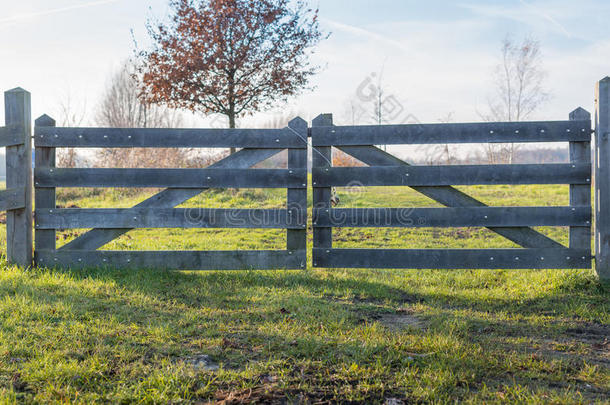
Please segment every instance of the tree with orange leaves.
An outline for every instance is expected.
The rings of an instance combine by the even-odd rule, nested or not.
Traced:
[[[311,50],[324,36],[319,27],[317,10],[312,10],[301,0],[170,0],[173,13],[169,24],[147,22],[148,31],[153,41],[152,49],[139,52],[142,97],[148,102],[160,104],[206,114],[217,113],[227,115],[230,128],[235,128],[236,118],[273,107],[308,88],[310,78],[319,70],[319,66],[312,65],[309,60]]]

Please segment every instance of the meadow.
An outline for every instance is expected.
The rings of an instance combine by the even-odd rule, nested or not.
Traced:
[[[2,262],[0,274],[0,403],[374,403],[610,403],[610,286],[598,283],[594,270],[415,270],[313,269],[295,270],[178,272],[144,269],[133,271],[103,268],[82,270],[22,269]],[[107,245],[104,249],[284,249],[285,230],[217,230],[134,230]],[[392,229],[344,228],[333,233],[336,247],[484,248],[517,246],[483,228],[437,229]],[[568,205],[568,186],[480,186],[459,188],[490,205]],[[254,208],[283,208],[286,190],[210,190],[181,207]],[[340,207],[382,207],[439,206],[424,196],[404,188],[383,187],[364,190],[339,190]],[[139,190],[59,189],[58,204],[64,207],[130,207],[155,191]],[[538,229],[565,244],[568,238],[566,227]],[[85,230],[58,233],[58,247]],[[5,244],[5,226],[1,227],[0,243]]]

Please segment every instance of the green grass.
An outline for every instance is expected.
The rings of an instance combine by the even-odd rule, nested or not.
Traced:
[[[600,285],[593,270],[348,270],[256,271],[183,272],[156,271],[26,269],[0,264],[0,402],[47,403],[187,403],[223,401],[227,403],[383,403],[391,397],[410,402],[523,403],[608,403],[610,384],[610,288]],[[285,232],[262,230],[135,230],[104,247],[114,249],[250,249],[285,248]],[[484,229],[441,229],[383,230],[348,228],[334,233],[336,247],[515,247],[512,243]],[[567,187],[505,187],[463,187],[469,193],[492,205],[567,205]],[[205,193],[182,206],[282,208],[285,195],[284,190],[262,191],[242,190]],[[340,191],[341,207],[390,206],[436,206],[432,201],[403,188],[372,188],[363,193]],[[133,195],[121,191],[59,190],[58,203],[65,206],[94,207],[129,207],[151,194]],[[221,367],[216,371],[196,370],[187,360],[197,355],[207,355]],[[563,228],[542,228],[545,233],[565,243],[568,231]],[[75,237],[80,231],[59,233],[59,245]]]

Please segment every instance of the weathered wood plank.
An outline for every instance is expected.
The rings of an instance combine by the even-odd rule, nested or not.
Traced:
[[[591,221],[584,226],[572,226],[569,230],[569,247],[577,249],[591,249]],[[590,141],[584,141],[582,142],[570,142],[569,147],[570,162],[574,164],[579,163],[591,164],[591,145]],[[575,206],[587,206],[591,211],[591,185],[570,185],[570,205]],[[590,121],[592,115],[582,108],[578,108],[569,114],[569,120],[580,121]]]
[[[61,247],[60,250],[94,250],[99,248],[118,237],[129,231],[132,228],[117,228],[115,229],[95,229],[91,230],[72,241]],[[133,208],[158,207],[174,207],[181,204],[190,199],[207,190],[206,188],[197,189],[175,188],[163,190],[138,204]],[[281,150],[273,149],[243,149],[211,165],[210,168],[246,168],[254,165],[277,154]]]
[[[5,121],[7,127],[17,127],[22,128],[18,133],[22,140],[21,145],[15,146],[6,146],[6,189],[21,189],[25,191],[23,208],[8,210],[6,222],[7,230],[7,257],[9,262],[29,267],[32,263],[32,203],[31,124],[31,98],[30,93],[20,88],[5,92]]]
[[[358,184],[364,186],[425,186],[519,184],[591,184],[591,164],[576,163],[578,164],[526,164],[492,165],[414,166],[359,167],[313,168],[313,176],[318,187],[343,186]]]
[[[585,141],[590,140],[591,131],[590,121],[575,121],[513,122],[489,123],[410,124],[400,125],[342,126],[312,128],[313,146],[342,146],[404,144],[470,143],[511,143],[544,142]]]
[[[596,90],[595,161],[595,249],[596,271],[600,279],[604,281],[610,280],[610,77],[606,77],[597,83]]]
[[[362,208],[314,209],[313,216],[313,226],[330,227],[464,227],[485,227],[550,226],[577,226],[582,227],[589,226],[591,222],[591,212],[590,207],[480,207],[442,208]]]
[[[321,187],[316,184],[316,176],[312,174],[313,190],[313,207],[320,209],[331,209],[331,195],[332,189],[329,187]],[[332,167],[332,151],[331,147],[320,146],[312,148],[312,171],[316,168],[322,170]],[[314,227],[313,232],[313,248],[332,248],[332,227]],[[333,127],[333,119],[332,114],[321,114],[312,121],[312,128],[329,127]],[[313,249],[313,266],[317,266],[317,249]],[[316,138],[313,136],[312,141]]]
[[[223,148],[228,147],[251,148],[306,148],[306,146],[298,136],[288,129],[162,129],[140,128],[76,128],[44,127],[36,127],[35,136],[35,145],[42,147],[75,147],[108,148],[153,147],[171,148],[175,147],[186,148]]]
[[[523,247],[528,248],[564,248],[561,244],[530,228],[522,227],[489,227],[489,229]],[[439,203],[448,207],[481,207],[486,205],[482,202],[452,187],[447,186],[435,187],[413,187],[413,189],[434,200]],[[397,165],[410,166],[408,163],[396,157],[373,146],[347,146],[338,148],[344,152],[347,153],[366,164],[372,166],[393,166]]]
[[[270,169],[217,169],[213,168],[205,169],[138,169],[116,168],[35,168],[35,181],[37,187],[122,187],[155,188],[159,187],[196,188],[306,188],[306,183],[302,183],[305,170]]]
[[[11,125],[13,126],[0,127],[0,147],[12,146],[21,145],[24,143],[23,134],[24,130],[22,126],[18,125]]]
[[[289,217],[292,221],[304,226],[299,227],[287,230],[286,241],[286,249],[303,252],[301,260],[305,267],[307,260],[306,254],[307,244],[307,232],[306,228],[307,218],[307,188],[303,189],[287,188],[287,206]],[[307,184],[307,149],[296,149],[292,148],[288,150],[288,170],[297,170],[303,174],[302,181]],[[297,134],[304,144],[307,145],[307,137],[308,127],[307,122],[298,117],[289,122],[288,127]]]
[[[137,208],[115,209],[104,208],[98,209],[81,209],[69,208],[67,209],[36,209],[36,230],[53,229],[73,229],[96,228],[106,229],[119,228],[269,228],[302,230],[306,228],[306,219],[294,217],[285,209],[223,209],[201,208]]]
[[[225,251],[104,251],[36,250],[36,262],[44,266],[76,269],[94,267],[102,267],[139,269],[156,268],[168,270],[228,270],[271,269],[300,269],[304,267],[301,260],[304,253],[299,251],[275,250]]]
[[[317,258],[317,267],[334,268],[402,268],[425,269],[545,269],[558,268],[562,269],[591,268],[591,262],[592,258],[588,250],[572,249],[435,249],[319,249],[314,249],[314,254]]]
[[[17,209],[21,209],[25,208],[25,197],[26,193],[24,188],[14,188],[10,189],[0,190],[0,211],[12,210]]]
[[[41,229],[37,226],[39,218],[35,216],[35,249],[48,250],[56,250],[56,233],[55,229]],[[35,186],[35,207],[40,210],[47,209],[56,209],[56,188],[42,188]],[[55,168],[56,164],[56,149],[47,147],[35,147],[35,167],[40,168]],[[35,121],[35,129],[40,126],[54,127],[56,123],[49,115],[43,115]]]

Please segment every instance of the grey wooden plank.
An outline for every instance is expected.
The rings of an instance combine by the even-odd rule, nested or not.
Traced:
[[[118,237],[129,231],[132,228],[117,228],[115,229],[95,229],[91,230],[72,241],[61,247],[60,250],[94,250],[99,248]],[[135,206],[134,208],[157,207],[174,207],[181,204],[190,199],[207,190],[206,188],[197,189],[175,188],[171,188],[162,191],[148,198]],[[211,165],[210,168],[246,168],[254,165],[277,154],[281,150],[273,149],[243,149]]]
[[[80,147],[105,148],[158,147],[205,148],[228,147],[251,148],[307,148],[303,141],[291,131],[286,129],[162,129],[140,128],[71,128],[49,127],[40,126],[35,129],[35,145],[43,147]]]
[[[576,163],[574,164],[521,164],[499,165],[466,165],[432,166],[412,166],[407,168],[403,166],[358,167],[314,168],[312,172],[318,187],[323,187],[338,186],[336,187],[358,184],[364,186],[432,186],[465,185],[520,184],[591,184],[591,164]]]
[[[102,267],[138,269],[157,268],[168,270],[228,270],[271,269],[300,269],[305,266],[300,259],[304,253],[299,251],[275,250],[225,251],[102,251],[36,250],[36,260],[41,266],[77,269],[93,267]]]
[[[329,187],[321,187],[316,184],[316,177],[313,173],[314,168],[323,170],[332,166],[332,148],[323,146],[318,147],[314,146],[312,149],[312,171],[313,193],[313,209],[331,209],[331,195],[332,189]],[[313,232],[313,248],[332,248],[332,227],[314,227]],[[312,121],[312,129],[322,127],[333,127],[333,119],[332,114],[321,114]],[[313,249],[313,266],[317,266],[317,262],[316,249]],[[312,132],[312,144],[315,139],[314,132]]]
[[[585,141],[590,140],[591,128],[590,121],[577,121],[512,122],[486,123],[413,124],[397,125],[341,126],[315,128],[311,129],[314,146],[341,146],[401,144],[471,143],[511,143],[544,142]]]
[[[610,170],[610,77],[606,77],[597,83],[596,90],[596,102],[595,149],[595,249],[596,271],[600,279],[606,281],[610,280],[610,214]]]
[[[10,189],[0,190],[0,211],[12,210],[17,209],[21,209],[25,208],[25,194],[26,196],[25,188],[12,188]]]
[[[39,218],[35,216],[35,249],[52,250],[56,250],[56,233],[54,229],[41,229],[37,226]],[[45,209],[56,209],[56,188],[45,188],[35,187],[35,207],[40,210]],[[35,167],[40,168],[54,168],[56,165],[56,149],[47,147],[35,147]],[[47,115],[43,115],[35,121],[35,129],[40,126],[45,126],[52,127],[56,125],[55,121]]]
[[[143,169],[109,168],[35,168],[35,182],[37,187],[115,187],[162,188],[167,187],[188,188],[306,188],[306,183],[303,183],[304,170],[271,169],[240,169],[228,168],[218,169],[214,168],[204,169]]]
[[[574,226],[583,227],[590,226],[591,220],[591,210],[589,206],[579,207],[471,207],[449,208],[359,208],[315,209],[313,213],[313,226],[330,227],[403,227],[407,228],[416,227],[485,227],[550,226]]]
[[[97,228],[105,229],[120,228],[270,228],[304,230],[306,226],[306,219],[288,215],[288,209],[224,209],[202,208],[133,208],[119,209],[105,208],[83,209],[70,208],[66,209],[44,209],[36,208],[36,230],[53,229],[74,229]]]
[[[12,126],[0,127],[0,147],[12,146],[21,145],[24,143],[23,134],[24,130],[22,126],[18,125],[10,125]]]
[[[301,262],[305,265],[307,260],[306,254],[307,244],[307,231],[306,227],[307,221],[307,188],[303,189],[287,188],[287,207],[291,221],[296,223],[306,225],[295,229],[288,229],[286,237],[286,249],[302,252]],[[288,170],[297,170],[303,174],[302,181],[307,184],[307,148],[301,149],[290,148],[288,151]],[[288,126],[290,130],[294,131],[305,145],[307,145],[307,138],[308,126],[306,121],[298,117],[289,122]]]
[[[572,226],[569,230],[569,247],[579,249],[591,249],[591,221],[585,226]],[[585,163],[589,164],[591,161],[591,144],[589,140],[582,142],[570,142],[569,147],[570,163]],[[588,206],[591,211],[591,185],[570,185],[570,205],[575,206]],[[570,113],[569,120],[590,121],[591,115],[585,110],[579,107]]]
[[[314,255],[318,250],[318,260],[317,267],[334,268],[402,268],[425,269],[546,269],[557,268],[562,269],[591,268],[591,254],[590,250],[564,248],[560,249],[321,249],[314,249]]]
[[[5,92],[5,122],[7,127],[21,127],[19,134],[22,140],[22,145],[6,147],[6,189],[25,189],[25,203],[23,208],[8,210],[6,222],[7,230],[7,257],[9,262],[29,267],[32,263],[32,203],[31,124],[31,98],[30,93],[20,88]]]
[[[523,247],[528,248],[563,248],[561,244],[530,228],[524,227],[488,227],[494,232],[501,235]],[[433,186],[431,187],[413,187],[413,189],[434,200],[439,203],[448,207],[476,207],[487,206],[484,203],[452,187],[446,186]],[[366,164],[372,166],[389,166],[400,165],[409,166],[409,164],[398,158],[373,146],[347,146],[338,148],[344,152],[347,153]]]

